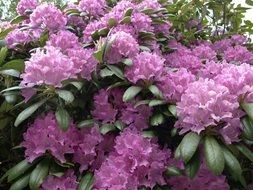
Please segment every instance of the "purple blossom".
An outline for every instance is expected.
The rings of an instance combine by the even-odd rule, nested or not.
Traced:
[[[26,11],[30,11],[35,9],[38,3],[37,4],[37,0],[20,0],[18,4],[17,3],[17,7],[16,9],[18,13],[18,14],[23,15],[27,15]]]
[[[202,44],[196,47],[192,50],[193,54],[194,55],[198,57],[199,59],[204,60],[216,60],[216,53],[215,51],[211,49],[212,48],[206,45]]]
[[[182,68],[175,72],[171,71],[168,71],[165,76],[162,77],[158,84],[158,86],[161,90],[162,91],[164,96],[167,101],[174,102],[180,101],[182,95],[188,87],[188,85],[194,81],[195,80],[195,76],[191,73],[186,70],[187,69]]]
[[[137,33],[141,31],[148,31],[150,32],[154,30],[155,29],[151,26],[152,22],[152,19],[147,15],[143,13],[134,13],[132,16],[131,21],[133,26],[137,32]]]
[[[188,88],[182,96],[180,101],[177,105],[177,112],[179,119],[176,124],[176,127],[181,128],[181,134],[188,131],[192,131],[198,133],[204,130],[208,127],[216,127],[217,131],[221,125],[224,129],[228,127],[232,130],[237,131],[235,135],[238,136],[240,133],[239,129],[240,125],[239,118],[236,117],[239,108],[239,104],[235,96],[231,95],[228,88],[218,83],[211,79],[202,79],[202,78],[197,81],[189,84]],[[223,136],[229,142],[234,140],[234,136],[231,140],[230,138]]]
[[[146,139],[136,132],[131,130],[126,130],[120,134],[116,139],[115,151],[111,153],[107,159],[102,165],[100,169],[95,171],[95,189],[109,189],[113,190],[126,189],[137,190],[141,186],[153,188],[157,183],[164,186],[165,182],[163,175],[167,165],[170,154],[170,150],[161,150],[157,144],[149,139]]]
[[[67,170],[63,176],[59,177],[53,176],[54,175],[49,175],[43,183],[42,186],[42,190],[76,190],[78,186],[78,183],[75,175],[73,170]]]
[[[140,81],[148,82],[152,82],[158,80],[161,76],[163,72],[164,68],[164,62],[165,60],[161,57],[154,53],[153,54],[148,52],[142,52],[136,56],[133,61],[133,65],[128,68],[127,69],[125,74],[128,80],[135,84],[139,82]]]
[[[25,155],[28,161],[31,162],[44,154],[48,151],[57,159],[62,163],[66,162],[65,161],[64,155],[75,152],[76,143],[76,139],[78,139],[78,131],[72,123],[67,132],[63,132],[59,127],[57,123],[56,119],[53,113],[49,113],[44,117],[40,117],[35,120],[33,124],[32,123],[24,135],[23,134],[24,140],[21,146],[25,147]]]
[[[69,49],[72,49],[80,47],[80,45],[78,41],[78,37],[73,33],[66,30],[62,30],[55,34],[53,34],[51,35],[49,41],[47,41],[47,45],[49,46],[53,46],[59,48],[64,52]]]
[[[121,31],[112,35],[109,40],[112,40],[113,42],[111,47],[108,53],[107,54],[107,58],[110,63],[115,63],[119,62],[124,58],[133,58],[139,51],[139,46],[135,38],[126,32]]]
[[[106,1],[104,0],[95,0],[97,1],[91,0],[81,0],[79,3],[79,7],[81,11],[83,11],[87,12],[92,15],[95,16],[103,15],[104,14],[104,10],[106,6]]]
[[[35,53],[32,53],[32,55],[28,62],[27,60],[25,63],[25,71],[21,76],[22,80],[21,85],[25,86],[32,87],[36,85],[43,85],[41,84],[52,85],[58,87],[60,87],[62,81],[71,78],[75,78],[77,70],[74,66],[74,64],[69,57],[61,53],[60,49],[55,48],[55,47],[50,46],[43,49],[37,49]]]
[[[51,31],[62,29],[64,28],[67,22],[67,20],[63,13],[53,5],[51,4],[44,3],[40,5],[36,7],[36,8],[30,16],[30,23],[32,27],[44,28],[48,28]]]
[[[242,35],[237,34],[232,36],[231,35],[231,40],[233,44],[237,45],[241,45],[245,43],[247,40],[247,38],[246,37]]]
[[[233,61],[241,63],[245,63],[252,64],[253,62],[253,53],[251,52],[245,47],[238,45],[237,46],[228,48],[224,53],[224,59],[229,62]]]
[[[219,41],[216,41],[212,46],[212,47],[216,52],[220,54],[225,52],[228,48],[232,46],[232,41],[229,39],[223,39]]]
[[[204,164],[202,164],[198,173],[196,177],[192,180],[189,177],[185,176],[180,176],[170,177],[168,180],[169,185],[170,185],[172,190],[180,190],[184,189],[191,190],[228,190],[230,189],[228,183],[226,182],[226,178],[224,175],[218,176],[213,175]]]
[[[94,21],[92,22],[91,22],[88,24],[83,32],[83,40],[84,42],[88,42],[92,41],[92,36],[91,38],[92,33],[107,26],[107,23],[106,22],[98,21]]]
[[[31,35],[30,35],[28,31],[22,31],[17,29],[13,31],[8,34],[5,39],[6,42],[8,47],[10,48],[14,48],[18,45],[21,44],[25,44],[31,42],[33,39]]]
[[[213,79],[218,75],[221,74],[223,68],[225,68],[225,67],[230,65],[225,61],[222,62],[208,61],[200,71],[200,73],[199,73],[202,78],[206,78]]]

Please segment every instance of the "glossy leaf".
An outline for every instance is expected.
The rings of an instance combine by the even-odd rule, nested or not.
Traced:
[[[92,173],[88,172],[87,173],[85,176],[83,176],[79,184],[78,189],[79,190],[91,190],[94,182],[94,177]]]
[[[132,86],[128,88],[125,92],[123,96],[123,101],[126,102],[127,102],[131,100],[135,97],[141,92],[142,88],[138,86]]]
[[[56,92],[59,96],[61,98],[64,100],[65,100],[66,103],[72,103],[74,100],[74,94],[73,96],[72,92],[65,90],[57,90]]]
[[[29,182],[30,174],[27,174],[23,176],[12,184],[10,188],[10,190],[21,190],[25,188],[28,184]]]
[[[79,128],[88,128],[93,126],[94,122],[94,120],[92,119],[87,119],[89,120],[85,120],[81,122],[76,126]]]
[[[69,127],[71,119],[68,113],[65,109],[61,108],[59,108],[56,112],[55,114],[57,122],[59,126],[63,131],[67,131]]]

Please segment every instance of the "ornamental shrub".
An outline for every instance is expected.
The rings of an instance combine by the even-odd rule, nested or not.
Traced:
[[[243,15],[248,8],[233,4],[231,0],[218,1],[154,0],[81,0],[74,3],[68,2],[63,6],[32,0],[20,0],[16,9],[18,16],[9,21],[0,21],[0,185],[0,189],[20,190],[24,189],[63,190],[199,190],[251,190],[253,186],[253,49],[251,41],[253,30],[253,23],[245,19]],[[253,6],[253,1],[247,0],[248,5]]]

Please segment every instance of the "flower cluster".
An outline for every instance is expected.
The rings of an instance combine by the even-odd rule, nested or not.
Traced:
[[[137,132],[129,130],[125,130],[120,136],[116,138],[115,151],[112,152],[107,159],[102,165],[100,169],[95,172],[96,181],[95,184],[95,189],[110,189],[114,190],[119,189],[131,189],[136,190],[142,186],[153,188],[156,183],[162,185],[166,184],[163,175],[170,153],[168,150],[161,150],[156,144],[145,138],[141,136]]]

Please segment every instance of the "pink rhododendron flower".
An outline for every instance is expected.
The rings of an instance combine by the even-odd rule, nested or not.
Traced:
[[[79,3],[79,7],[81,11],[87,12],[92,15],[95,16],[103,15],[104,13],[104,9],[106,6],[106,1],[104,0],[95,0],[97,1],[91,0],[81,0]]]
[[[202,44],[196,47],[191,51],[193,51],[193,55],[194,55],[201,59],[202,60],[216,60],[216,53],[215,51],[211,49],[212,48],[206,45]]]
[[[170,150],[161,150],[157,144],[149,139],[146,139],[136,132],[131,130],[125,130],[121,135],[116,138],[115,151],[111,153],[106,161],[104,162],[99,170],[95,171],[95,189],[109,189],[113,190],[124,189],[129,189],[136,190],[142,186],[153,188],[157,184],[164,185],[165,181],[163,175],[167,165],[170,154]]]
[[[135,84],[140,81],[152,82],[159,79],[161,76],[163,72],[164,66],[164,59],[156,54],[154,54],[147,52],[142,52],[135,57],[133,61],[133,65],[128,68],[127,67],[126,73],[125,73],[128,80]]]
[[[21,76],[22,80],[21,84],[25,86],[32,87],[36,85],[43,85],[41,84],[52,85],[58,87],[60,87],[62,81],[71,78],[75,78],[77,70],[74,66],[74,64],[69,57],[61,53],[60,49],[55,48],[55,47],[50,46],[43,49],[37,49],[35,53],[32,53],[32,55],[28,62],[27,60],[25,63],[25,70],[23,74]]]
[[[33,40],[32,36],[26,31],[22,31],[17,29],[13,31],[8,34],[5,39],[6,43],[9,48],[13,48],[20,44],[22,45],[30,42]]]
[[[245,63],[252,64],[253,62],[253,53],[251,52],[245,47],[238,45],[237,46],[228,48],[224,53],[224,59],[229,62],[233,61],[241,63]]]
[[[224,128],[227,128],[226,123],[233,131],[233,128],[240,129],[240,123],[238,117],[235,125],[235,119],[237,115],[237,111],[239,108],[239,104],[235,96],[231,95],[228,88],[210,79],[200,79],[197,81],[189,84],[188,88],[182,96],[180,101],[177,105],[177,112],[179,119],[177,122],[176,127],[181,128],[181,133],[184,133],[188,131],[192,131],[198,133],[202,131],[211,126],[215,127],[224,123]],[[240,134],[238,130],[235,130],[237,133],[236,137]]]
[[[63,176],[59,177],[53,176],[54,175],[49,175],[43,183],[42,186],[42,190],[76,190],[78,186],[78,183],[75,175],[73,170],[67,170]]]
[[[150,31],[150,32],[154,30],[155,29],[151,26],[152,22],[151,18],[147,15],[143,13],[136,13],[132,15],[131,21],[135,30],[139,32],[144,31]]]
[[[28,161],[31,162],[37,158],[43,155],[48,151],[58,160],[63,163],[66,161],[63,155],[70,153],[74,153],[76,145],[76,138],[77,140],[79,135],[78,131],[72,123],[67,132],[62,131],[58,125],[54,114],[50,112],[44,117],[40,117],[35,120],[33,124],[32,123],[25,134],[24,132],[24,140],[21,146],[25,147],[25,154]]]
[[[112,46],[107,54],[107,58],[110,63],[115,63],[119,62],[124,58],[132,58],[137,54],[139,50],[139,46],[135,38],[129,34],[122,31],[121,32],[117,32],[111,36],[109,40],[111,40],[113,41]]]
[[[27,14],[26,11],[31,11],[35,9],[37,5],[38,5],[37,0],[20,0],[17,5],[16,11],[17,9],[18,14],[22,15],[26,15]]]
[[[44,28],[48,28],[50,30],[55,31],[53,30],[63,29],[65,26],[67,22],[67,20],[63,13],[53,5],[51,4],[44,3],[40,5],[36,7],[36,8],[30,16],[30,23],[32,27],[36,27],[40,28],[40,27]]]

